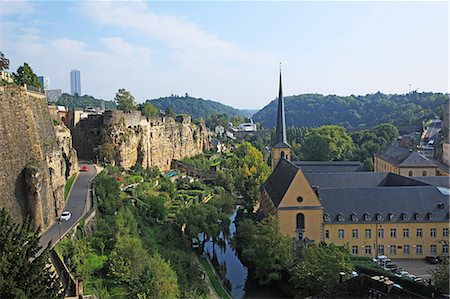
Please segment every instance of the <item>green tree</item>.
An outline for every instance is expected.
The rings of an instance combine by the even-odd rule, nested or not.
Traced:
[[[280,232],[278,222],[275,217],[269,217],[259,222],[255,223],[248,219],[245,219],[239,222],[235,236],[235,241],[238,245],[237,248],[244,263],[249,266],[255,278],[259,283],[263,285],[272,283],[281,279],[283,274],[291,267],[294,257],[294,245],[291,239]]]
[[[443,258],[443,260],[438,264],[436,268],[431,271],[432,277],[432,279],[434,282],[435,287],[440,291],[446,294],[449,294],[449,261],[448,256],[447,258]],[[442,242],[441,240],[442,245],[446,245],[448,248],[449,242],[448,240],[443,240]]]
[[[390,123],[383,123],[378,125],[373,129],[373,130],[375,134],[379,137],[383,138],[384,142],[383,145],[389,145],[399,136],[399,132],[396,126]]]
[[[158,113],[158,109],[149,102],[147,101],[146,103],[142,104],[139,106],[139,110],[141,110],[142,114],[143,115],[149,117],[155,117]]]
[[[259,189],[261,184],[266,180],[270,173],[270,168],[263,159],[262,153],[248,142],[245,142],[239,145],[235,151],[234,156],[229,163],[228,168],[233,170],[236,190],[242,197],[244,205],[248,212],[253,212],[253,208],[259,198]]]
[[[13,79],[16,84],[21,86],[25,84],[38,88],[42,88],[37,76],[33,71],[33,69],[27,64],[29,63],[24,63],[24,65],[18,68],[16,73],[13,73]]]
[[[139,210],[147,219],[152,220],[158,220],[162,221],[167,217],[168,213],[168,209],[165,205],[166,199],[164,196],[141,195],[139,196],[140,202],[138,202]]]
[[[176,273],[172,268],[170,264],[162,258],[158,253],[149,258],[146,264],[145,269],[139,284],[139,292],[144,293],[150,298],[168,298],[166,299],[176,298],[180,297],[180,290]]]
[[[173,113],[171,108],[168,106],[167,106],[165,110],[165,116],[168,117],[174,117],[174,113]]]
[[[350,273],[353,269],[353,265],[350,259],[350,254],[347,248],[337,246],[333,244],[320,243],[319,245],[314,244],[301,248],[299,260],[290,271],[291,277],[289,281],[292,286],[298,290],[297,296],[302,297],[307,297],[320,292],[339,283],[339,272]]]
[[[117,108],[118,110],[122,110],[125,112],[129,112],[133,110],[136,110],[136,106],[135,99],[131,94],[130,92],[125,89],[119,89],[115,96],[115,99],[114,99],[117,104]]]
[[[344,127],[327,125],[328,126],[323,126],[313,129],[306,134],[301,149],[305,160],[315,160],[324,161],[349,159],[352,155],[354,148],[353,140],[352,139]]]
[[[60,298],[60,286],[58,282],[51,272],[48,263],[48,248],[40,256],[35,256],[40,249],[38,233],[32,229],[32,224],[29,218],[21,224],[14,224],[5,210],[1,208],[0,213],[0,298]]]
[[[206,242],[211,239],[214,241],[218,238],[221,231],[227,236],[228,232],[229,218],[225,214],[220,212],[216,206],[208,204],[194,204],[183,208],[177,213],[177,222],[180,226],[185,228],[185,233],[189,240],[195,241],[202,246],[201,249],[202,252]]]

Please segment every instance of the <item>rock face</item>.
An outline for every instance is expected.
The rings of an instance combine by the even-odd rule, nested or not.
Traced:
[[[126,168],[139,164],[146,168],[155,166],[163,170],[169,170],[173,159],[180,159],[196,155],[209,148],[210,134],[204,123],[194,124],[189,116],[163,117],[148,118],[141,115],[140,111],[125,113],[121,111],[106,111],[101,118],[101,123],[99,127],[99,115],[93,115],[80,121],[72,130],[74,138],[74,145],[82,159],[95,159],[98,153],[98,149],[106,147],[110,148],[116,164]]]
[[[31,216],[35,226],[45,230],[62,211],[64,204],[64,188],[68,177],[76,172],[78,167],[76,153],[72,146],[70,131],[50,113],[45,95],[28,91],[16,86],[6,86],[0,88],[0,207],[5,208],[16,222],[23,221],[27,216]]]

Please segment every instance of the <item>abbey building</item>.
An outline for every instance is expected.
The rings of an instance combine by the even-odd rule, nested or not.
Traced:
[[[260,213],[264,218],[273,215],[277,217],[283,233],[295,239],[301,244],[325,242],[340,245],[347,245],[352,254],[359,256],[368,256],[387,255],[392,258],[423,258],[430,255],[448,255],[448,245],[441,241],[449,239],[449,182],[447,177],[428,176],[424,177],[408,177],[389,172],[363,172],[359,162],[292,162],[289,145],[286,138],[286,125],[280,73],[280,81],[277,117],[276,141],[271,150],[272,158],[272,173],[261,188]]]

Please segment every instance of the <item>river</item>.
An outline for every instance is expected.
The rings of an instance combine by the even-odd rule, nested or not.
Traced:
[[[247,298],[288,298],[281,291],[274,287],[267,287],[258,285],[255,281],[248,279],[248,269],[242,264],[234,250],[230,245],[228,240],[225,240],[225,246],[220,247],[217,243],[213,246],[212,240],[205,244],[205,249],[212,261],[214,252],[220,265],[225,264],[226,273],[225,277],[231,283],[231,290],[230,290],[232,297],[236,299]],[[229,225],[230,238],[234,235],[236,228],[234,221],[236,217],[238,208],[236,208],[234,212],[230,217],[230,227]]]

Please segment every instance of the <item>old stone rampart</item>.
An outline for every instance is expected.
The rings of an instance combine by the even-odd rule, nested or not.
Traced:
[[[72,142],[70,132],[67,127],[51,116],[45,95],[27,91],[23,87],[13,86],[0,87],[0,206],[6,209],[16,222],[21,222],[26,216],[31,216],[35,226],[44,229],[50,225],[61,211],[64,205],[64,189],[67,177],[73,174],[77,169],[77,161],[76,152],[72,147]]]
[[[173,159],[180,159],[196,155],[209,148],[210,134],[204,123],[194,124],[189,116],[165,117],[156,117],[148,118],[142,115],[140,111],[133,111],[128,113],[118,110],[113,111],[106,111],[103,116],[93,115],[80,121],[72,130],[74,141],[74,146],[77,150],[80,158],[93,160],[97,158],[99,148],[107,144],[112,146],[114,151],[114,162],[118,165],[129,168],[139,163],[144,167],[156,166],[163,170],[169,170]]]

